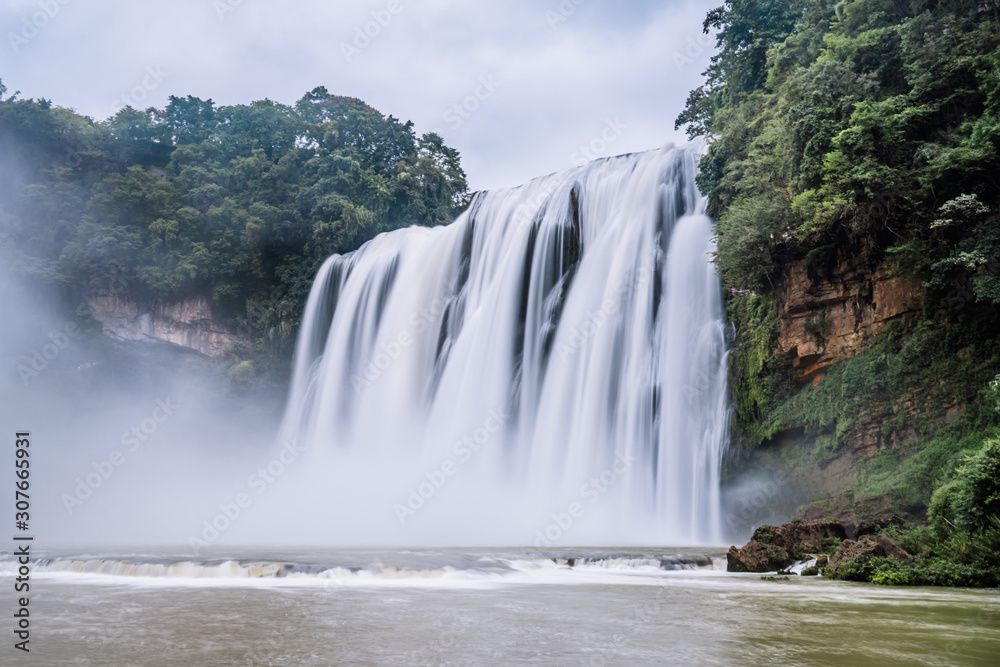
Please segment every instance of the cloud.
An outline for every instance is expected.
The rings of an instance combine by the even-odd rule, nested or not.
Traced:
[[[359,3],[302,0],[280,3],[257,0],[177,0],[153,3],[67,0],[0,1],[0,76],[11,91],[20,90],[25,97],[44,97],[98,119],[109,116],[120,99],[129,98],[152,67],[165,74],[153,89],[141,92],[135,106],[164,105],[169,95],[194,95],[226,105],[266,98],[289,104],[319,84],[336,93],[361,98],[384,113],[415,122],[418,133],[438,129],[460,152],[473,189],[517,185],[535,176],[571,166],[575,153],[599,137],[610,119],[627,126],[601,153],[614,154],[656,148],[668,141],[683,141],[672,125],[690,89],[698,85],[712,51],[700,28],[705,15],[719,0],[610,3],[597,0],[486,0],[476,3],[435,0],[375,0]],[[31,37],[13,47],[10,35],[19,36],[48,7],[46,18]],[[484,98],[483,78],[500,84]]]

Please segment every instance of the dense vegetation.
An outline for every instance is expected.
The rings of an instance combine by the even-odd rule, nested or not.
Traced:
[[[726,286],[755,290],[755,296],[731,299],[727,308],[738,333],[730,370],[736,405],[736,430],[746,452],[779,434],[801,428],[820,462],[854,435],[867,416],[889,414],[882,433],[912,433],[907,447],[885,450],[863,462],[853,484],[856,498],[893,495],[898,512],[918,512],[930,502],[931,491],[971,464],[963,461],[1000,433],[994,396],[1000,361],[1000,128],[1000,3],[995,0],[728,0],[705,18],[705,31],[717,30],[718,51],[705,74],[705,84],[691,93],[676,126],[709,140],[699,182],[717,222],[717,263]],[[779,311],[776,292],[791,262],[805,260],[811,279],[827,278],[832,267],[849,257],[870,274],[881,266],[923,286],[923,316],[919,322],[896,323],[851,358],[832,365],[821,382],[807,383],[774,354]],[[996,527],[957,524],[950,539],[969,540]],[[942,419],[948,406],[959,406],[960,420]],[[924,407],[916,412],[898,409],[907,400]],[[939,551],[944,535],[940,526],[934,529]]]
[[[1000,586],[1000,440],[991,440],[954,470],[952,480],[935,491],[928,513],[929,525],[890,526],[886,535],[913,557],[908,563],[889,556],[860,558],[848,563],[837,578],[891,585]]]
[[[433,133],[417,137],[411,124],[387,117],[358,100],[334,96],[318,87],[290,107],[264,99],[248,105],[221,106],[193,97],[171,97],[166,109],[123,109],[106,121],[95,121],[44,100],[20,99],[0,85],[0,253],[14,280],[58,286],[72,308],[82,290],[114,287],[138,299],[180,299],[193,295],[210,296],[218,319],[243,332],[252,343],[233,350],[232,369],[244,379],[286,370],[305,299],[318,266],[327,255],[351,251],[380,232],[410,225],[436,225],[449,222],[466,201],[467,187],[458,154]]]

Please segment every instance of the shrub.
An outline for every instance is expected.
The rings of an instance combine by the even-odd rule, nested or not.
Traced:
[[[833,537],[828,537],[823,539],[823,547],[822,551],[828,555],[833,555],[837,550],[842,542],[841,538]]]
[[[770,544],[773,540],[774,537],[771,531],[772,526],[765,525],[757,528],[752,535],[751,540],[766,544]]]
[[[956,529],[971,533],[978,533],[989,526],[989,517],[1000,514],[1000,438],[986,442],[977,453],[966,458],[964,463],[955,470],[953,480],[934,491],[927,515],[935,527],[942,535]]]
[[[915,568],[905,566],[894,559],[890,558],[879,564],[870,574],[870,582],[879,585],[919,585],[925,582],[921,572]]]

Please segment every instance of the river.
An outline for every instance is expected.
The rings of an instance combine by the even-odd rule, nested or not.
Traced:
[[[45,554],[35,563],[31,595],[31,655],[21,663],[36,665],[569,665],[995,665],[1000,651],[1000,591],[938,588],[889,588],[797,576],[777,581],[762,580],[761,575],[726,573],[722,551],[681,549],[590,549],[545,553],[521,549],[250,552],[191,561],[167,555]],[[7,556],[0,564],[0,578],[13,578],[13,565]]]

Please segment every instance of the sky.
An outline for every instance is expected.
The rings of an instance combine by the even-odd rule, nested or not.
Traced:
[[[701,32],[705,14],[722,0],[539,0],[477,0],[371,0],[360,2],[309,0],[0,0],[0,77],[11,93],[48,100],[100,121],[127,104],[140,108],[165,106],[170,95],[193,95],[224,106],[267,98],[290,105],[316,86],[325,86],[331,93],[359,98],[388,116],[414,121],[416,133],[435,131],[460,152],[472,191],[512,186],[596,157],[646,150],[685,141],[684,133],[673,128],[689,91],[699,85],[714,48],[714,38]]]

